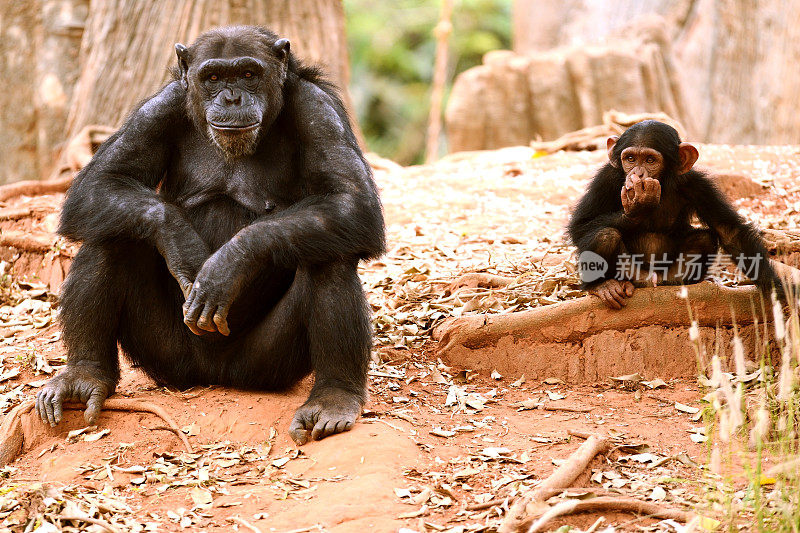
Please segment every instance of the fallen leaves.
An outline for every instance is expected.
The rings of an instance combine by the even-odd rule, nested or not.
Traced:
[[[595,421],[628,422],[621,409],[616,419],[598,407],[598,416],[586,412],[592,408],[555,376],[544,380],[545,390],[539,390],[539,380],[493,371],[488,386],[470,371],[449,368],[421,357],[434,327],[453,315],[514,312],[580,296],[575,267],[561,233],[571,199],[577,198],[598,161],[597,154],[557,155],[498,164],[507,154],[495,152],[425,167],[375,172],[387,211],[389,254],[360,268],[373,310],[377,345],[391,353],[392,361],[375,360],[369,371],[373,402],[362,423],[386,423],[417,443],[426,465],[425,472],[405,471],[408,494],[396,499],[407,503],[409,528],[456,533],[493,530],[514,498],[539,482],[532,459],[564,456],[569,444],[566,434],[515,427],[507,422],[503,408],[576,411],[566,420]],[[24,524],[88,530],[91,523],[58,519],[82,511],[88,519],[104,520],[121,531],[159,529],[202,530],[210,510],[220,507],[239,511],[247,500],[234,487],[264,487],[277,501],[319,498],[318,486],[341,481],[342,477],[311,478],[298,475],[296,466],[313,462],[295,450],[275,448],[274,427],[267,441],[253,447],[224,441],[199,446],[196,454],[137,454],[135,462],[126,460],[130,447],[82,466],[81,485],[53,494],[41,513],[22,514],[21,489],[0,494],[0,510]],[[0,413],[18,403],[64,362],[53,350],[58,334],[42,339],[42,329],[54,323],[54,298],[39,285],[16,285],[0,303]],[[622,439],[615,441],[615,452],[596,466],[589,486],[568,491],[564,497],[579,499],[604,494],[630,494],[643,499],[691,506],[697,504],[686,483],[669,479],[677,467],[697,468],[685,452],[656,450]],[[473,272],[513,280],[504,286],[470,286],[447,288],[460,274]],[[628,375],[614,384],[616,391],[672,388],[662,379]],[[134,507],[150,496],[179,503],[152,516]],[[115,429],[112,435],[89,431],[76,436],[99,435],[99,446],[109,446],[114,438],[123,438]],[[531,411],[518,416],[534,421],[557,413]],[[242,521],[265,519],[267,512],[240,516]],[[183,434],[199,435],[196,423],[183,427]],[[39,378],[25,385],[17,381],[32,372]],[[662,410],[675,418],[674,402],[669,401]],[[758,381],[760,369],[739,379]],[[247,529],[232,518],[224,527]],[[407,190],[424,190],[427,194],[409,195]],[[439,456],[439,447],[456,451]],[[800,221],[795,211],[790,220]]]

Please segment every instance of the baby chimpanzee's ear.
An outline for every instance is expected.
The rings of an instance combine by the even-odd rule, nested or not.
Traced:
[[[678,149],[680,158],[680,166],[678,170],[678,174],[681,175],[690,171],[696,162],[699,156],[699,152],[697,148],[691,144],[686,142],[680,144]]]
[[[613,149],[620,136],[612,136],[607,139],[607,146],[609,161],[612,166],[619,168],[619,162],[612,157]]]

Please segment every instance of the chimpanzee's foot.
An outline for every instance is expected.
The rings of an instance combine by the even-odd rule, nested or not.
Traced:
[[[634,285],[629,281],[625,281],[621,282],[615,279],[610,279],[603,282],[589,291],[589,293],[599,297],[604,302],[607,307],[614,309],[620,309],[626,305],[626,300],[632,296],[634,291]]]
[[[340,433],[351,429],[361,412],[362,406],[362,400],[360,396],[341,389],[331,388],[312,392],[308,400],[296,411],[289,430],[290,435],[298,445],[302,445],[311,440],[319,440],[336,433]]]
[[[103,377],[102,373],[93,365],[84,366],[72,365],[67,365],[41,389],[36,398],[36,409],[41,419],[53,428],[60,422],[62,417],[63,401],[76,401],[87,405],[84,415],[88,424],[94,425],[101,410],[104,400],[115,391],[115,380]]]

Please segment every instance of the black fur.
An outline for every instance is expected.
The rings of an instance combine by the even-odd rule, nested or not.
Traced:
[[[359,260],[381,256],[385,247],[384,222],[377,189],[336,89],[316,68],[305,66],[291,55],[282,62],[272,48],[278,37],[266,29],[246,26],[211,30],[184,52],[188,62],[175,71],[176,79],[138,107],[118,132],[105,143],[69,189],[63,208],[59,233],[83,244],[62,291],[61,316],[68,355],[67,370],[39,398],[43,419],[59,395],[85,400],[91,386],[81,386],[79,368],[88,367],[111,392],[118,379],[117,342],[127,356],[159,382],[182,388],[209,383],[267,390],[287,388],[313,370],[316,383],[306,404],[316,408],[333,411],[363,403],[371,340],[369,311],[356,270]],[[234,112],[244,115],[260,112],[263,119],[253,153],[233,157],[209,139],[205,117],[215,102],[194,77],[198,66],[209,58],[254,57],[267,66],[263,77]],[[188,295],[184,310],[197,320],[196,327],[213,331],[198,337],[185,326],[180,307]],[[228,337],[217,332],[215,312],[227,311]],[[353,422],[336,427],[314,433],[315,438],[348,428]],[[310,431],[321,418],[299,426]]]

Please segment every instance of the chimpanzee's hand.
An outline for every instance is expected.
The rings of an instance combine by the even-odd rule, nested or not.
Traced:
[[[194,280],[210,253],[205,243],[191,226],[181,217],[175,216],[160,229],[157,236],[157,246],[165,261],[170,272],[178,282],[185,298],[189,294]]]
[[[601,283],[595,287],[589,290],[589,293],[600,298],[606,306],[612,309],[622,309],[627,303],[627,299],[633,295],[634,291],[634,285],[629,281],[619,281],[615,279],[609,279]]]
[[[205,332],[218,332],[227,336],[230,332],[227,322],[227,317],[230,307],[246,282],[254,273],[254,268],[248,267],[245,253],[239,249],[234,239],[216,251],[203,265],[194,282],[183,306],[184,322],[194,334],[201,335]]]
[[[653,210],[659,205],[660,201],[661,188],[660,183],[657,179],[649,178],[641,178],[635,175],[629,175],[624,186],[621,188],[621,200],[625,214],[633,218],[638,218],[647,214]]]
[[[36,402],[36,411],[43,421],[53,427],[60,423],[62,416],[62,406],[64,401],[75,401],[86,404],[87,408],[84,414],[85,419],[89,425],[94,425],[101,410],[104,400],[114,392],[115,386],[113,379],[104,378],[95,366],[68,365],[47,383],[37,395]]]

